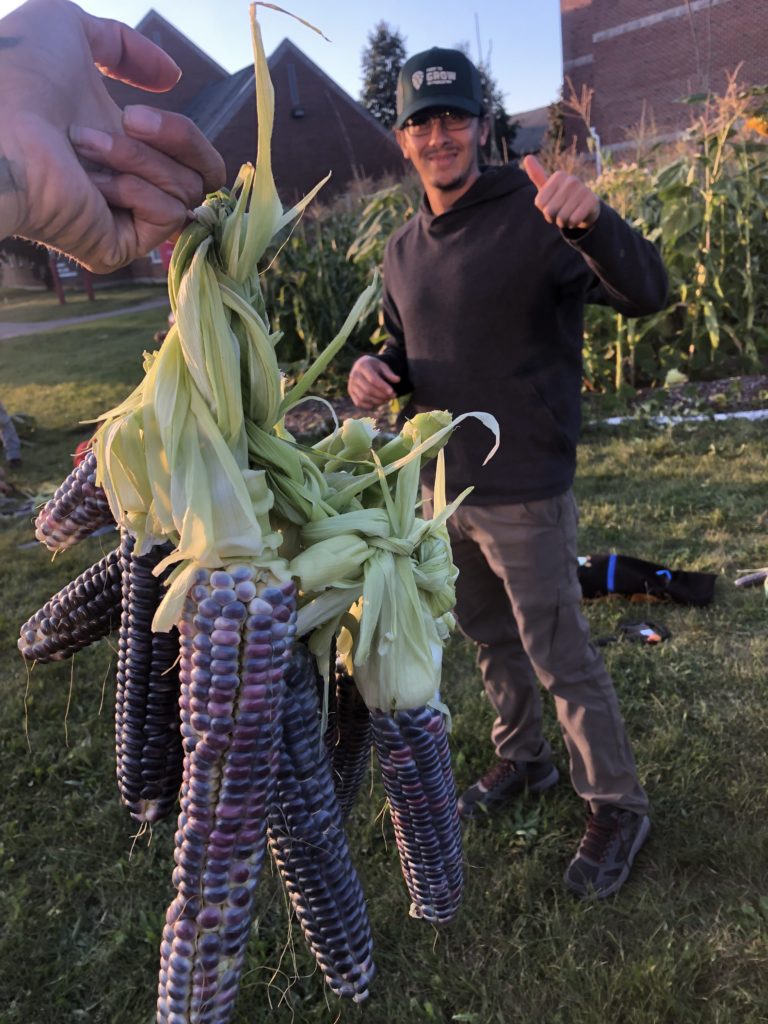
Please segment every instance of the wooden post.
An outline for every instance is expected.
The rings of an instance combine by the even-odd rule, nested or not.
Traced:
[[[93,285],[93,277],[92,272],[85,268],[81,268],[81,272],[84,286],[84,289],[89,301],[94,301],[95,297]]]
[[[54,252],[49,251],[48,258],[49,267],[51,274],[53,285],[60,305],[66,304],[66,300],[63,287],[59,276],[56,264],[58,259]]]

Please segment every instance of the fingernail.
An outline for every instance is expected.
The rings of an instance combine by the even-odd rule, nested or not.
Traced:
[[[125,128],[141,134],[153,135],[159,133],[162,123],[161,115],[154,109],[141,105],[131,105],[124,108],[123,115],[123,121]]]
[[[71,125],[69,131],[69,137],[73,145],[103,153],[109,153],[112,147],[113,140],[111,135],[102,131],[86,127],[75,125]]]

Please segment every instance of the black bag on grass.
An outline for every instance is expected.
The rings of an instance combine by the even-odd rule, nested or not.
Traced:
[[[651,601],[670,601],[687,605],[702,606],[710,604],[713,600],[716,574],[675,570],[633,557],[614,554],[606,555],[590,555],[579,560],[578,575],[584,599],[596,598],[615,594]]]

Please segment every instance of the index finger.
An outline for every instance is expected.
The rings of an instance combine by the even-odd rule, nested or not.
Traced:
[[[133,138],[137,138],[198,173],[202,179],[204,194],[214,191],[225,183],[226,171],[223,159],[198,127],[188,118],[180,114],[141,105],[129,105],[123,112],[123,126],[126,134]]]
[[[83,26],[95,63],[101,72],[106,76],[151,92],[165,92],[172,88],[181,76],[181,70],[167,53],[140,33],[115,20],[96,17],[81,11]]]

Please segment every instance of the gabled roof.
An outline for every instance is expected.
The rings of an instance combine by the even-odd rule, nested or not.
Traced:
[[[289,56],[302,62],[330,88],[348,105],[354,109],[356,113],[365,119],[390,142],[394,142],[391,132],[382,125],[365,107],[346,92],[328,75],[289,39],[285,38],[278,46],[268,59],[268,64],[271,72],[274,65],[284,58]]]
[[[524,111],[515,113],[510,116],[510,121],[517,121],[521,127],[527,127],[547,125],[549,114],[549,105]]]
[[[229,73],[180,31],[170,22],[151,7],[136,26],[136,30],[144,34],[147,27],[147,23],[152,19],[156,19],[162,23],[165,30],[176,37],[179,42],[195,52],[198,57],[211,65],[219,75],[228,76]]]
[[[549,107],[541,107],[513,114],[509,118],[509,123],[518,125],[511,147],[514,152],[520,156],[530,153],[535,153],[541,150],[548,127],[548,117]]]
[[[213,83],[202,90],[185,113],[212,142],[235,116],[245,102],[252,102],[255,87],[253,66],[247,66],[224,81]],[[304,63],[339,98],[360,117],[389,141],[393,142],[391,133],[357,101],[348,94],[329,76],[289,39],[285,38],[267,59],[270,72],[280,62],[288,58]]]
[[[184,112],[198,127],[209,140],[213,141],[235,115],[245,101],[252,102],[254,91],[254,73],[252,67],[247,67],[221,81],[212,83],[203,89]]]

